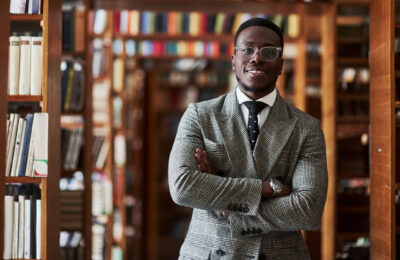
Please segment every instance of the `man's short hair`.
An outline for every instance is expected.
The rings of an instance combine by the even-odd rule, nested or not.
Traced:
[[[284,42],[283,35],[281,30],[277,25],[272,22],[268,20],[263,18],[256,17],[248,20],[241,24],[238,29],[235,35],[234,41],[234,45],[236,48],[236,45],[237,39],[240,33],[240,32],[249,27],[256,26],[261,26],[266,27],[274,31],[279,37],[281,41],[281,46],[283,49]]]

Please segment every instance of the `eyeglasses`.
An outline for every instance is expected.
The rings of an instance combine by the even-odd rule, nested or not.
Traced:
[[[258,52],[261,59],[261,60],[269,62],[275,61],[278,57],[281,52],[282,52],[282,48],[280,47],[268,46],[260,48],[260,49],[248,46],[243,46],[245,47],[237,47],[235,48],[236,52],[236,55],[240,60],[245,61],[249,61],[254,58],[257,52]]]

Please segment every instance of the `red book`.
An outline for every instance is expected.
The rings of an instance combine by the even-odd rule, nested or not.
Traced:
[[[114,14],[114,20],[113,22],[114,32],[118,34],[119,32],[120,34],[120,26],[121,18],[120,11],[116,11]]]
[[[207,33],[208,23],[209,17],[208,19],[208,14],[206,13],[201,13],[200,20],[200,34],[202,35]]]

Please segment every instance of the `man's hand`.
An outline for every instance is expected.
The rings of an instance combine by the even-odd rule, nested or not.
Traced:
[[[202,172],[211,174],[216,175],[216,171],[209,157],[208,156],[206,151],[201,151],[201,149],[196,147],[195,158],[197,162],[197,169]]]
[[[206,151],[201,151],[201,149],[200,148],[196,148],[195,154],[195,158],[197,162],[197,169],[201,172],[207,173],[209,174],[216,175],[216,171],[209,157],[208,156]],[[218,210],[214,212],[222,217],[227,217],[231,214],[227,211],[222,211]]]

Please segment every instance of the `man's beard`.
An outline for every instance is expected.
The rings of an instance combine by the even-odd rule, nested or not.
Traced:
[[[267,85],[265,87],[261,88],[252,88],[247,85],[241,81],[237,75],[236,74],[236,78],[239,85],[240,84],[246,92],[259,93],[263,93],[271,89],[271,86]]]

